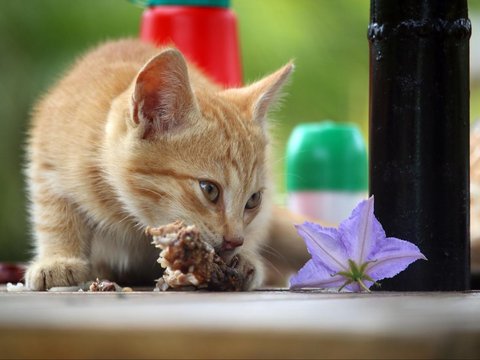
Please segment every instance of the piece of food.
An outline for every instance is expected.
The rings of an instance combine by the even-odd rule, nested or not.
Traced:
[[[9,282],[8,282],[6,287],[8,292],[18,292],[29,291],[29,290],[23,283],[19,282],[17,284],[13,284]]]
[[[199,232],[194,225],[186,226],[180,221],[156,228],[148,227],[145,232],[154,238],[152,244],[162,250],[158,261],[165,270],[163,276],[157,280],[157,286],[161,291],[170,288],[186,290],[191,289],[204,289],[216,291],[239,291],[244,289],[246,279],[244,275],[236,269],[234,264],[238,262],[238,258],[233,258],[230,265],[226,264],[222,258],[216,253],[211,245],[201,240]]]
[[[93,281],[90,285],[88,291],[93,292],[109,292],[122,291],[121,287],[120,287],[115,283],[108,280],[104,280],[100,281],[97,277],[96,281]]]

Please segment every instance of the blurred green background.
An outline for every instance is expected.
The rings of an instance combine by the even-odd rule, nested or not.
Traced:
[[[297,123],[328,119],[357,122],[366,137],[368,112],[368,44],[366,33],[369,17],[369,1],[363,0],[231,0],[239,22],[245,82],[253,81],[273,71],[293,58],[297,67],[282,108],[273,117],[275,124],[275,166],[278,192],[284,191],[283,156],[288,135]],[[86,0],[78,1],[56,0],[0,0],[0,246],[0,261],[28,259],[30,234],[27,218],[23,174],[24,144],[29,114],[36,99],[54,82],[79,54],[101,41],[128,36],[137,37],[142,9],[125,0]],[[472,119],[480,118],[480,70],[472,79]],[[478,0],[470,2],[470,13],[473,24],[479,16],[480,4]],[[478,64],[480,68],[480,54],[477,54]]]

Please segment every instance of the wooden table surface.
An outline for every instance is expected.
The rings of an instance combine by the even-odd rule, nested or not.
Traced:
[[[266,290],[244,293],[168,292],[96,293],[0,292],[0,358],[260,358],[480,358],[480,292],[454,293],[389,293],[353,294],[312,291],[308,292],[291,292],[284,290]]]

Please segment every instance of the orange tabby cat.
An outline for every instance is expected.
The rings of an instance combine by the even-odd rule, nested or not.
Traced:
[[[31,289],[44,290],[54,286],[74,285],[97,277],[131,283],[152,283],[160,269],[156,261],[158,254],[142,231],[146,226],[165,224],[178,219],[198,226],[204,239],[227,259],[239,254],[239,269],[255,268],[247,289],[254,288],[262,283],[264,274],[260,251],[271,228],[285,245],[295,236],[292,225],[272,216],[271,193],[267,148],[268,140],[265,117],[294,66],[289,64],[267,77],[247,87],[224,90],[211,82],[193,67],[187,64],[180,53],[173,49],[159,49],[135,40],[122,40],[104,44],[83,57],[63,79],[47,94],[36,108],[29,139],[27,175],[36,253],[26,273],[26,284]],[[299,254],[304,250],[300,245],[291,249]]]

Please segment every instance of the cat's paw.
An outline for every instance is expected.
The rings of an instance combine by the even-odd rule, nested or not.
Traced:
[[[50,260],[38,260],[31,263],[27,270],[25,275],[26,287],[32,290],[47,290],[53,287],[60,286],[76,286],[88,280],[90,276],[90,270],[89,263],[85,260],[78,258],[65,258],[54,258]]]
[[[232,259],[230,266],[236,270],[243,275],[245,280],[244,285],[242,290],[246,291],[255,289],[262,285],[264,278],[264,271],[263,266],[260,260],[255,258],[247,258],[245,255],[239,254]]]

